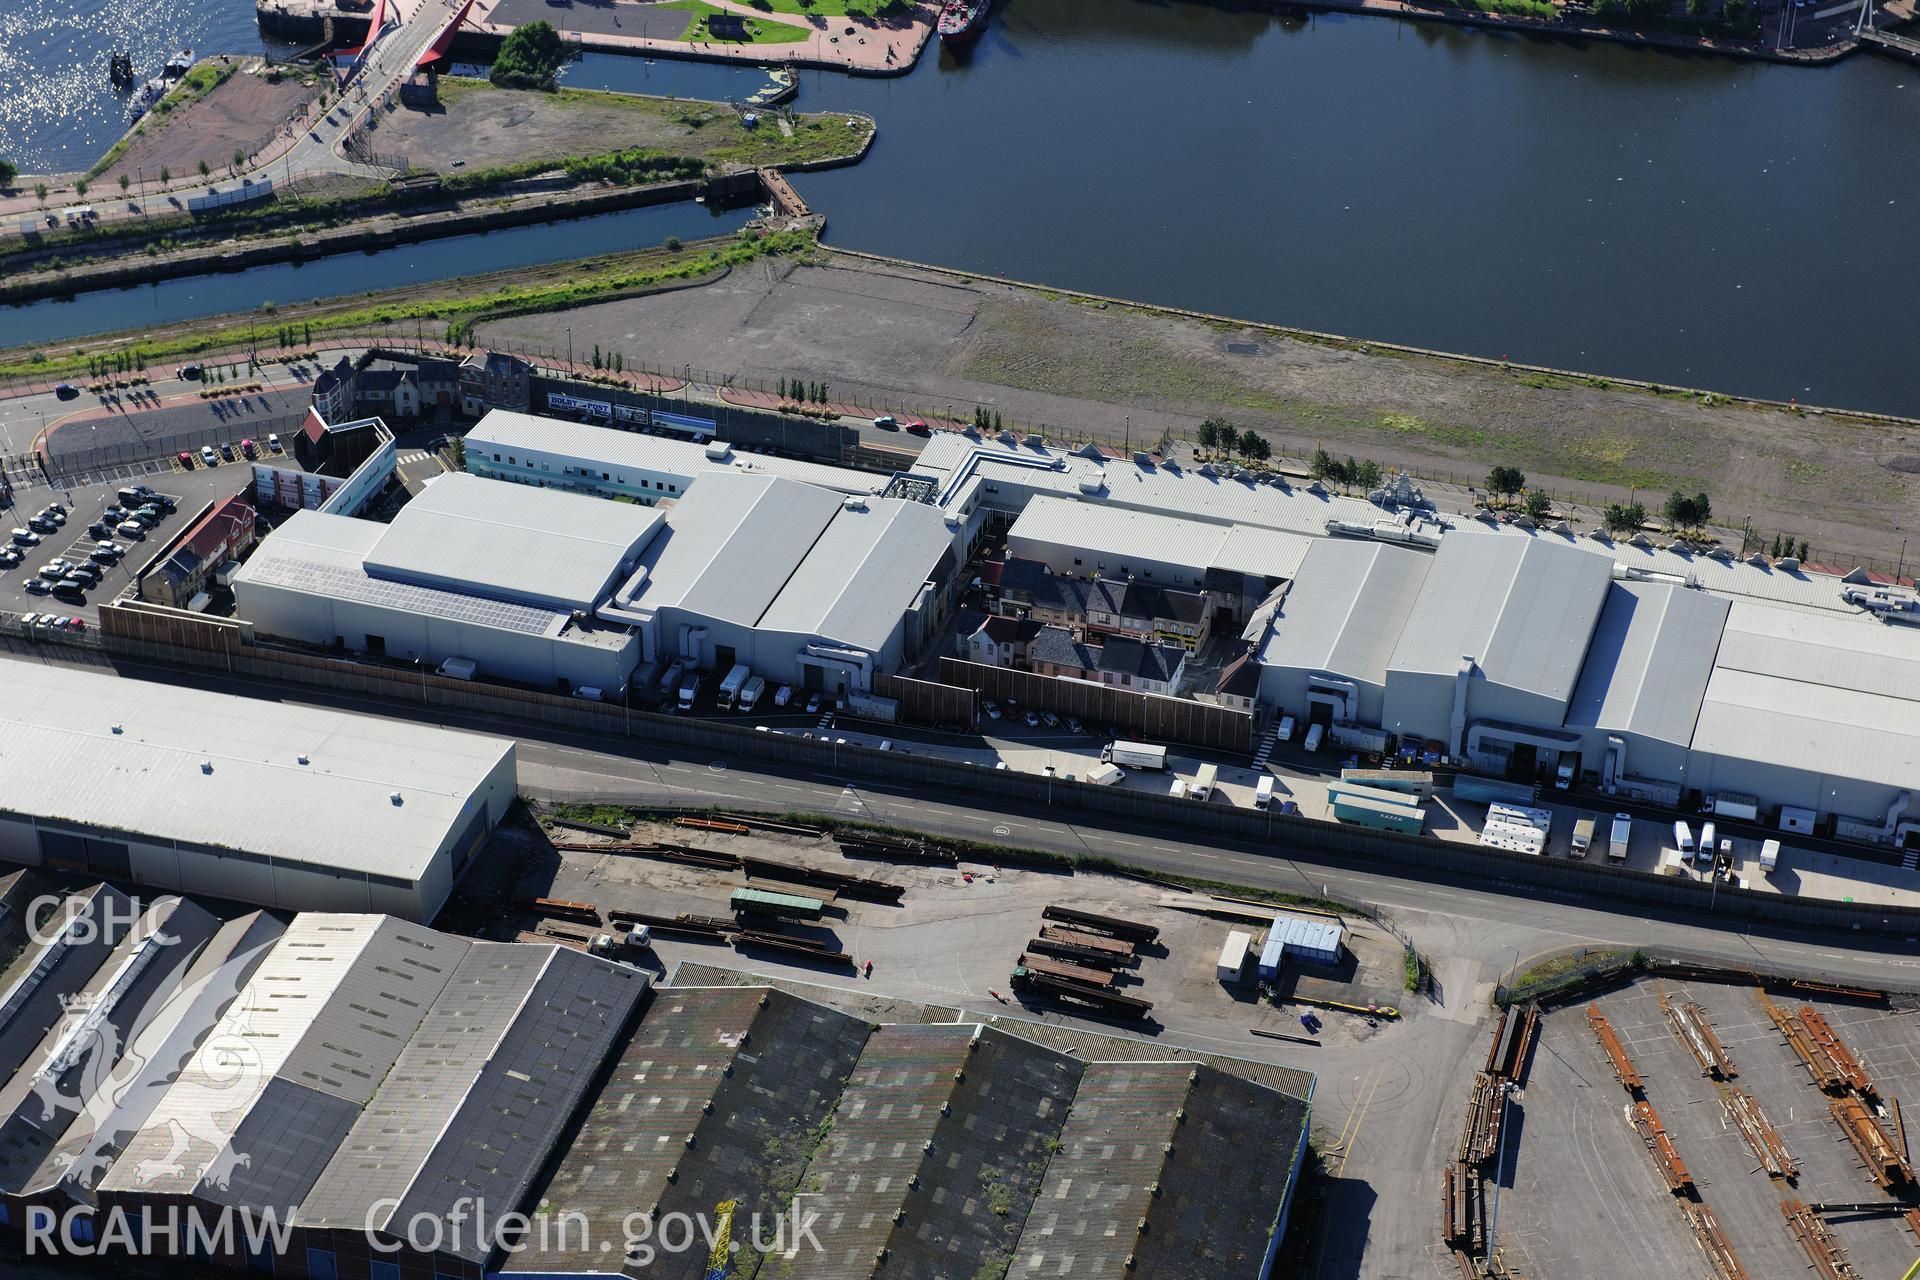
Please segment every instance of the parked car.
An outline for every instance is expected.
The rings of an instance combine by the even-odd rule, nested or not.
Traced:
[[[103,520],[97,520],[88,526],[87,534],[97,540],[111,537],[112,526]]]
[[[1069,715],[1066,719],[1066,725],[1072,733],[1081,734],[1085,733],[1085,726],[1076,718]]]
[[[129,520],[119,524],[116,528],[116,533],[120,536],[135,541],[144,540],[146,533],[146,527],[135,521]]]
[[[65,620],[65,628],[70,631],[77,632],[85,631],[87,625],[84,619],[79,617],[70,617]]]
[[[188,452],[183,450],[178,453],[177,457],[180,464],[184,470],[191,470],[195,466],[193,456]]]
[[[253,459],[256,455],[256,449],[254,443],[249,437],[240,441],[240,452],[248,459]]]
[[[1045,711],[1041,713],[1041,719],[1048,728],[1055,728],[1059,727],[1060,723],[1059,717],[1054,713],[1050,711]]]
[[[36,532],[24,527],[16,527],[11,532],[11,542],[17,546],[32,546],[37,544],[42,540]]]
[[[24,580],[22,585],[25,591],[31,594],[47,594],[51,589],[51,584],[42,578],[35,576]]]
[[[29,612],[21,615],[20,620],[22,626],[28,629],[38,624],[40,614]]]
[[[806,705],[806,714],[816,714],[820,711],[822,703],[822,697],[819,693],[815,693],[810,696]]]
[[[21,563],[23,558],[19,550],[9,545],[0,548],[0,566],[13,567]]]
[[[204,369],[199,363],[190,363],[179,367],[176,371],[176,377],[182,380],[199,380],[203,377]]]
[[[1030,727],[1036,727],[1040,724],[1040,719],[1037,713],[1030,709],[1023,713],[1023,718],[1026,724]]]
[[[103,575],[99,566],[89,563],[83,563],[66,571],[66,579],[76,581],[83,581],[90,585],[98,585]]]
[[[219,448],[219,453],[223,460],[228,461],[233,461],[235,456],[233,447],[231,443],[223,443]]]
[[[38,513],[41,517],[51,521],[57,526],[63,526],[68,518],[64,507],[49,506]]]
[[[44,535],[55,533],[59,527],[53,520],[44,516],[36,515],[28,519],[28,527],[35,532]]]
[[[119,555],[118,550],[106,550],[96,547],[89,555],[89,561],[105,566],[109,566],[117,562]]]
[[[63,519],[69,514],[69,510],[63,503],[55,502],[50,502],[44,510],[55,514]]]
[[[275,433],[270,433],[266,438],[267,446],[270,452],[277,454],[282,453],[282,444],[279,436]]]
[[[64,580],[53,585],[52,594],[57,598],[79,604],[85,604],[84,591],[80,584]]]
[[[203,446],[199,453],[203,463],[208,466],[218,466],[219,457],[211,446]]]
[[[70,384],[63,382],[56,385],[55,392],[57,398],[64,401],[77,398],[80,394],[78,389]]]

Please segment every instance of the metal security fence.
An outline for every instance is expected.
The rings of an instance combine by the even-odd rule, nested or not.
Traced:
[[[1552,893],[1757,922],[1904,937],[1920,934],[1920,909],[1808,899],[1727,887],[1615,867],[1600,861],[1560,859],[1334,824],[1222,804],[1199,804],[1162,793],[1096,785],[1010,770],[988,770],[926,755],[883,752],[856,744],[756,732],[750,724],[663,715],[529,689],[443,678],[427,667],[408,669],[251,643],[242,624],[136,604],[103,606],[101,630],[110,652],[156,662],[223,669],[233,674],[320,687],[380,700],[397,709],[409,704],[497,719],[506,733],[515,721],[550,724],[610,738],[643,738],[729,757],[793,765],[811,772],[827,768],[936,793],[978,796],[1007,811],[1071,811],[1082,826],[1139,824],[1163,828],[1178,838],[1199,839],[1260,854],[1306,856],[1348,867],[1506,888],[1536,897]]]

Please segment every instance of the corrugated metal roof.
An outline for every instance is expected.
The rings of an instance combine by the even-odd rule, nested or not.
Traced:
[[[1553,543],[1457,530],[1445,536],[1389,664],[1388,670],[1454,677],[1464,656],[1473,657],[1486,680],[1563,703],[1570,697],[1612,577],[1605,560]]]
[[[1631,734],[1684,747],[1690,743],[1730,607],[1725,598],[1668,584],[1616,582],[1611,586],[1564,723]]]
[[[365,568],[372,577],[394,579],[562,611],[591,611],[665,518],[659,510],[630,503],[454,473],[439,477],[400,510],[365,557]]]
[[[1171,563],[1187,569],[1200,581],[1208,569],[1225,569],[1258,577],[1292,578],[1312,541],[1307,535],[1249,525],[1231,524],[1040,493],[1031,499],[1009,529],[1008,544],[1013,556],[1032,556],[1031,542],[1086,550],[1105,561],[1107,572],[1116,574],[1145,563]]]
[[[634,577],[618,592],[620,604],[643,609],[679,608],[740,626],[756,626],[840,509],[841,494],[773,477],[715,473],[672,508],[667,529],[650,544]]]
[[[477,789],[514,745],[508,740],[290,703],[241,697],[57,666],[9,661],[0,666],[0,769],[5,769],[7,806],[18,812],[258,854],[350,872],[416,880],[466,813]]]
[[[1384,684],[1389,662],[1434,560],[1428,554],[1378,543],[1332,539],[1315,543],[1306,555],[1298,576],[1273,615],[1273,626],[1259,657],[1263,665],[1323,671],[1376,686]]]
[[[691,482],[710,473],[725,472],[778,476],[846,493],[878,493],[889,477],[844,468],[729,449],[717,460],[710,457],[704,444],[503,410],[491,410],[465,436],[470,457],[482,450],[524,455],[528,450],[558,455],[590,464],[595,471],[617,472],[622,468],[678,475]]]
[[[909,605],[951,549],[952,537],[939,510],[919,503],[873,497],[860,509],[840,508],[757,623],[759,628],[816,637],[878,653]]]
[[[1693,751],[1737,759],[1756,759],[1808,773],[1909,788],[1920,775],[1920,635],[1869,619],[1834,617],[1742,602],[1732,607],[1693,737]]]

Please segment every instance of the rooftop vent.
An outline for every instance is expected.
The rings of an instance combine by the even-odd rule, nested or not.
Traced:
[[[211,760],[203,760],[200,766],[202,774],[210,775],[214,772],[214,767]]]
[[[310,764],[310,758],[307,754],[303,753],[295,757],[299,765],[305,766]]]
[[[866,498],[862,495],[847,495],[843,500],[843,509],[850,511],[864,511],[868,509]]]
[[[396,806],[400,806],[404,803],[403,796],[401,792],[396,791],[390,794],[390,802]]]
[[[116,723],[111,726],[112,735],[122,735],[124,731],[122,724]]]
[[[714,461],[722,461],[731,453],[731,444],[716,439],[706,443],[704,451],[707,458]]]

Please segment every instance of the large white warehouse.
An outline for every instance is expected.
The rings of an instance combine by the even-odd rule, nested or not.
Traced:
[[[510,740],[11,660],[0,674],[0,752],[7,784],[0,791],[0,860],[105,877],[154,889],[241,901],[278,909],[385,913],[424,923],[436,916],[460,874],[516,798],[515,746]]]

